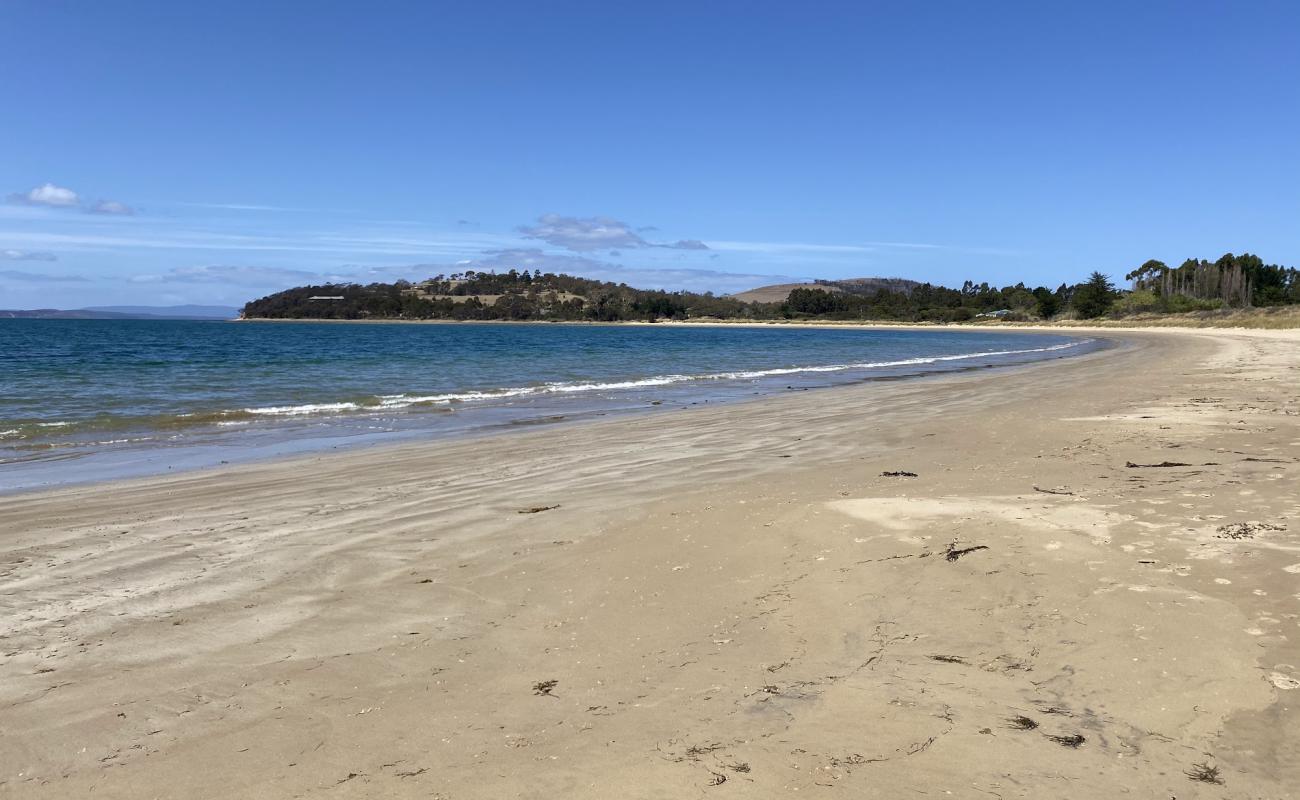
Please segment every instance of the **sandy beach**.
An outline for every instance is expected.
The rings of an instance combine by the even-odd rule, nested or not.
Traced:
[[[413,444],[0,498],[0,796],[19,798],[674,798],[678,797],[1291,798],[1300,781],[1300,333],[1295,331],[1091,331],[1116,347],[1073,359],[915,380],[888,381],[436,444]]]

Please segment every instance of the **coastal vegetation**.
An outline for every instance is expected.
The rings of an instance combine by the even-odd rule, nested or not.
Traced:
[[[628,286],[567,275],[514,270],[498,273],[468,271],[447,276],[441,275],[419,283],[328,284],[294,288],[246,303],[242,313],[245,318],[296,319],[348,319],[547,320],[604,322],[702,317],[737,318],[749,316],[749,304],[732,298],[707,294],[636,289]]]
[[[261,319],[594,321],[599,322],[710,319],[735,320],[864,320],[949,323],[988,319],[1011,321],[1090,320],[1300,304],[1300,269],[1265,264],[1258,256],[1228,254],[1215,261],[1189,259],[1176,269],[1151,259],[1125,276],[1132,288],[1118,289],[1107,275],[1095,271],[1082,283],[1031,287],[1022,283],[1001,287],[967,281],[958,289],[901,279],[825,280],[793,287],[781,302],[748,302],[737,297],[682,291],[649,290],[569,275],[512,269],[504,272],[463,272],[418,282],[313,285],[289,289],[247,303],[241,316]]]
[[[1129,296],[1128,308],[1172,312],[1224,307],[1230,308],[1259,307],[1294,304],[1300,301],[1300,270],[1265,263],[1257,256],[1250,254],[1226,254],[1216,261],[1189,259],[1177,268],[1171,268],[1157,260],[1150,260],[1126,275],[1126,279],[1133,282],[1133,291]]]

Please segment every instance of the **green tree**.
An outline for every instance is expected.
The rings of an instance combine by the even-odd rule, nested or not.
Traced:
[[[1099,272],[1094,271],[1086,282],[1076,286],[1071,301],[1071,305],[1081,318],[1094,318],[1102,316],[1113,306],[1117,296],[1115,288],[1107,276]]]
[[[1059,300],[1050,289],[1043,287],[1038,287],[1033,290],[1033,295],[1037,302],[1036,311],[1039,317],[1045,319],[1049,319],[1055,315],[1059,309]]]

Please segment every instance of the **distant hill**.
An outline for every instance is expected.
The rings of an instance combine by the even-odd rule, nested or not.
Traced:
[[[299,286],[248,302],[242,310],[243,319],[421,320],[550,320],[606,322],[705,319],[771,320],[879,320],[961,322],[998,310],[1003,320],[1048,317],[1069,302],[1072,288],[1064,286],[1054,293],[1045,287],[1028,288],[1021,284],[999,288],[967,281],[960,290],[898,278],[863,278],[766,286],[730,297],[681,291],[646,290],[577,276],[513,270],[502,273],[468,271],[415,282]]]
[[[232,319],[238,316],[239,310],[231,307],[188,305],[172,306],[107,306],[68,310],[60,309],[0,310],[0,318],[67,319]]]
[[[785,301],[793,289],[800,288],[819,288],[832,292],[844,291],[838,287],[810,282],[806,283],[797,283],[777,284],[759,287],[730,295],[735,299],[748,303],[781,303]]]
[[[468,271],[451,275],[441,275],[415,283],[331,284],[296,287],[246,303],[241,314],[246,319],[396,319],[617,321],[700,318],[750,318],[754,309],[733,298],[683,291],[644,290],[618,284],[570,275],[513,269],[500,273]]]
[[[750,303],[783,303],[795,288],[821,289],[830,293],[845,292],[853,294],[874,294],[879,291],[885,290],[906,295],[921,284],[915,281],[899,278],[864,277],[836,280],[819,280],[812,282],[768,285],[731,295],[735,299]]]

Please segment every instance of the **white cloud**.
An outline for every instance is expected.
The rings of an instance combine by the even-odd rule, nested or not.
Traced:
[[[678,249],[707,250],[708,246],[698,240],[682,240],[672,243],[654,243],[643,238],[638,231],[654,230],[650,228],[635,229],[626,223],[612,218],[599,216],[585,218],[565,216],[551,213],[542,215],[534,226],[521,226],[518,230],[525,238],[536,239],[576,252],[586,252],[602,250],[659,247]]]
[[[49,183],[45,183],[24,193],[16,193],[9,196],[9,201],[29,205],[56,207],[75,207],[80,203],[80,199],[75,191]]]
[[[527,238],[538,239],[553,245],[580,252],[620,248],[634,248],[645,247],[650,245],[627,224],[611,218],[603,217],[580,218],[563,216],[556,214],[545,214],[538,218],[537,224],[532,226],[522,226],[518,229]]]
[[[54,253],[43,251],[30,251],[11,249],[0,250],[0,259],[15,261],[38,261],[49,262],[58,261],[57,257]]]
[[[126,204],[115,200],[102,200],[82,206],[82,201],[78,193],[68,188],[49,183],[45,183],[26,192],[9,194],[8,202],[21,205],[52,208],[73,208],[81,206],[88,213],[111,215],[133,215],[136,211]]]
[[[134,209],[120,202],[111,200],[102,200],[87,209],[91,213],[114,215],[132,215],[135,213]]]

